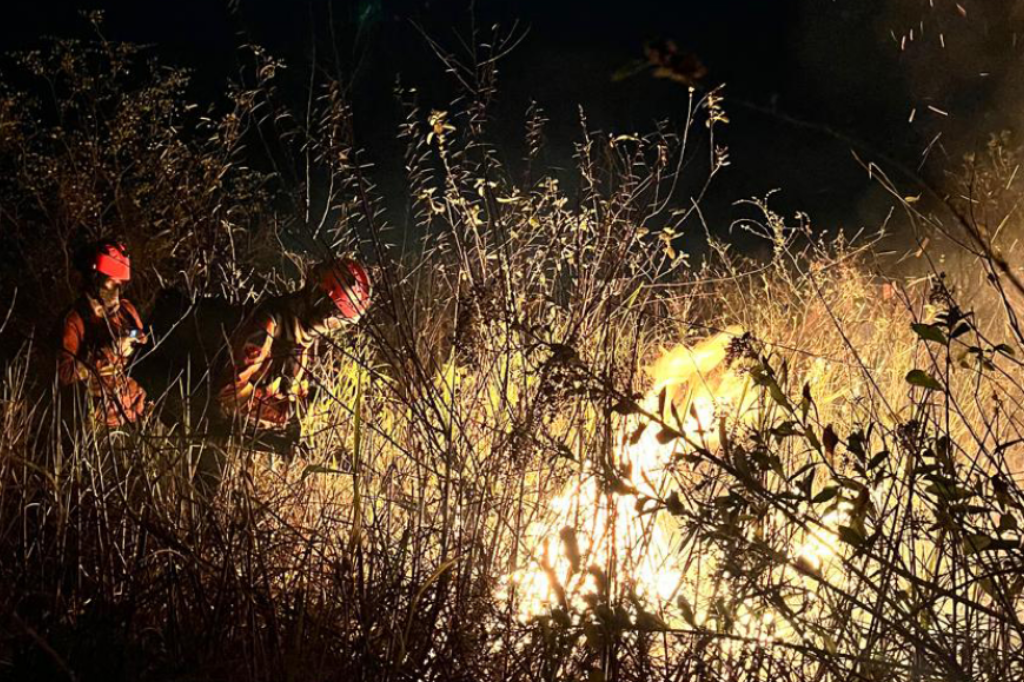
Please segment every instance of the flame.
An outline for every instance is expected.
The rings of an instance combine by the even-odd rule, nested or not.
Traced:
[[[686,577],[678,556],[677,525],[660,515],[637,510],[641,498],[662,498],[667,492],[666,471],[679,447],[677,443],[661,443],[657,427],[634,420],[622,424],[622,449],[619,455],[623,473],[620,490],[610,491],[594,470],[586,470],[549,503],[550,520],[529,526],[526,533],[527,545],[533,547],[530,564],[512,572],[497,596],[505,600],[515,594],[520,620],[527,621],[550,612],[553,607],[579,612],[608,589],[609,574],[628,580],[638,596],[654,603],[670,602],[679,592]],[[717,438],[712,425],[738,402],[746,382],[724,368],[728,341],[741,331],[737,328],[714,336],[694,346],[680,345],[664,353],[649,369],[653,388],[641,405],[646,413],[655,415],[662,406],[681,415],[682,432],[688,440],[712,442]],[[626,435],[639,431],[635,440]]]
[[[837,553],[839,545],[839,537],[832,529],[840,526],[849,520],[849,509],[843,505],[821,517],[821,527],[811,529],[806,532],[802,541],[797,543],[794,548],[794,556],[816,571],[821,571],[825,566],[828,560]]]
[[[558,609],[575,615],[610,595],[612,575],[672,627],[687,627],[679,601],[684,601],[692,623],[700,626],[712,616],[714,602],[730,598],[727,581],[707,579],[721,563],[715,555],[702,558],[703,567],[685,564],[679,520],[667,513],[648,513],[645,499],[662,500],[681,484],[675,456],[687,447],[676,438],[664,444],[658,437],[659,427],[643,416],[630,416],[621,423],[620,471],[626,473],[613,491],[590,465],[549,502],[549,518],[527,528],[525,545],[531,549],[529,561],[509,575],[497,597],[514,602],[519,620],[528,622]],[[680,344],[663,352],[647,369],[652,386],[642,405],[644,412],[672,425],[678,423],[685,441],[711,450],[719,445],[720,431],[751,423],[758,417],[758,404],[748,376],[732,370],[726,361],[729,342],[743,333],[737,326],[692,345]],[[794,563],[798,562],[822,572],[839,549],[839,538],[832,530],[847,520],[847,510],[840,506],[822,519],[822,526],[796,535],[791,550]],[[795,635],[778,614],[768,611],[755,612],[739,604],[733,631],[752,640],[762,642]],[[804,580],[794,569],[791,578]]]

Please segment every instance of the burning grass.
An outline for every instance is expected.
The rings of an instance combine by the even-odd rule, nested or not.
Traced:
[[[1021,673],[1021,495],[1016,468],[1022,396],[1015,326],[976,319],[939,277],[909,285],[879,278],[871,241],[822,240],[802,222],[791,226],[758,201],[741,225],[770,247],[764,260],[740,259],[713,238],[702,266],[691,266],[680,248],[695,237],[700,210],[673,211],[675,193],[703,186],[681,172],[699,154],[713,178],[728,161],[713,134],[725,120],[720,97],[692,96],[687,121],[643,137],[595,134],[583,125],[572,178],[550,174],[522,183],[498,163],[485,138],[493,62],[468,63],[477,85],[456,112],[421,111],[403,90],[411,226],[423,231],[422,244],[398,253],[359,154],[344,137],[348,114],[335,83],[326,83],[314,115],[275,119],[315,122],[291,132],[322,176],[306,175],[305,187],[329,179],[332,195],[320,224],[339,236],[332,248],[361,246],[379,261],[379,302],[361,333],[326,340],[312,373],[315,396],[304,414],[305,453],[289,464],[231,445],[225,482],[212,500],[201,498],[191,479],[207,443],[200,423],[151,421],[122,433],[100,433],[62,421],[69,408],[30,386],[34,347],[6,364],[0,432],[1,665],[14,676],[97,678],[229,677],[233,679],[1009,679]],[[181,281],[209,294],[235,282],[244,264],[187,271]],[[532,106],[526,139],[535,161],[544,115]]]

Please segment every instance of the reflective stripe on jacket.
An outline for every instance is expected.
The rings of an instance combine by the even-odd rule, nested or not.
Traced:
[[[219,381],[218,398],[222,414],[227,419],[240,418],[250,425],[265,429],[283,430],[294,417],[294,400],[306,396],[304,378],[315,340],[288,305],[289,298],[271,300],[256,310],[231,341],[231,358],[230,365]]]

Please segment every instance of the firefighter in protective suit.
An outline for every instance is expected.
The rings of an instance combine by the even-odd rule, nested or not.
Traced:
[[[131,277],[130,259],[124,245],[111,241],[102,241],[88,248],[81,257],[79,265],[84,281],[84,290],[79,298],[62,319],[57,371],[59,384],[64,387],[79,385],[86,387],[92,401],[96,420],[105,427],[114,428],[138,421],[146,411],[146,392],[128,375],[128,363],[137,346],[146,341],[141,318],[133,304],[120,294]]]
[[[371,302],[371,282],[366,269],[356,261],[346,259],[319,265],[314,270],[306,287],[294,293],[270,299],[260,304],[230,339],[230,364],[220,373],[216,393],[222,424],[230,427],[233,435],[269,446],[264,448],[290,456],[300,437],[297,406],[308,394],[308,370],[319,336],[356,322],[364,315]]]

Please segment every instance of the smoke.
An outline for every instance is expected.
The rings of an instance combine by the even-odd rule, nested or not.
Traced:
[[[891,0],[877,19],[877,32],[887,32],[903,72],[911,111],[907,121],[921,144],[916,167],[927,182],[947,196],[967,220],[978,228],[996,252],[1006,258],[1011,268],[1019,270],[1022,260],[1015,256],[1024,226],[1016,206],[1023,189],[1024,175],[1018,171],[1024,145],[1021,126],[1024,121],[1024,84],[1020,76],[1024,49],[1024,1],[993,2],[937,0],[920,4]],[[955,242],[960,238],[969,243],[964,227],[943,207],[930,207],[948,228],[947,234],[930,234],[929,265],[945,272],[962,299],[985,316],[994,315],[997,302],[986,281],[986,271],[978,257]]]
[[[979,261],[956,242],[971,242],[962,226],[939,197],[944,197],[989,234],[994,247],[1015,267],[1014,256],[1024,229],[1017,205],[1023,189],[1024,172],[1018,172],[1018,159],[1024,158],[1024,79],[1020,78],[1024,47],[1024,1],[985,2],[980,0],[880,0],[868,3],[843,0],[828,4],[805,0],[795,34],[798,43],[793,47],[811,99],[804,110],[809,118],[826,121],[866,144],[858,153],[864,161],[877,163],[902,197],[914,197],[913,207],[927,219],[915,219],[900,208],[899,201],[876,190],[851,197],[846,209],[852,221],[875,215],[885,206],[895,208],[888,226],[893,236],[887,245],[897,253],[889,272],[913,280],[934,270],[945,272],[964,298],[977,308],[987,287]],[[931,221],[940,222],[944,229],[935,229]]]

